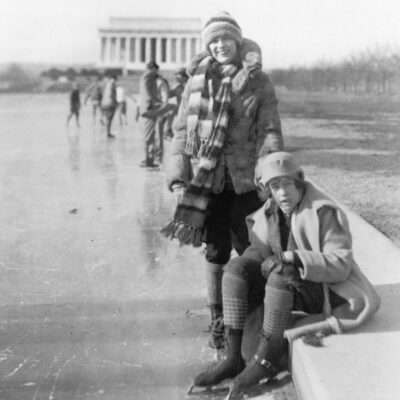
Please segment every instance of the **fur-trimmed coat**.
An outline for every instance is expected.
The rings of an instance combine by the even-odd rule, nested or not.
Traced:
[[[261,51],[257,44],[245,38],[240,53],[242,65],[232,80],[232,100],[230,109],[228,130],[223,151],[222,161],[217,167],[212,191],[219,194],[224,188],[225,169],[227,169],[231,177],[235,193],[240,194],[255,190],[254,175],[257,162],[259,158],[271,152],[283,150],[283,141],[275,91],[269,78],[261,69]],[[183,183],[187,185],[193,176],[191,159],[185,152],[186,143],[188,135],[187,126],[188,107],[193,74],[201,60],[208,56],[209,52],[203,52],[194,58],[188,68],[189,79],[184,91],[178,114],[173,127],[174,135],[171,146],[170,157],[167,167],[167,183],[170,190],[174,183]]]
[[[297,209],[293,212],[291,220],[291,227],[297,248],[296,252],[304,267],[300,269],[301,278],[309,281],[327,283],[330,289],[348,301],[348,303],[333,310],[333,316],[337,317],[343,330],[356,328],[374,314],[380,306],[380,300],[378,294],[364,275],[354,260],[352,248],[352,238],[349,228],[347,216],[335,202],[311,183],[306,181],[306,188],[304,196]],[[269,199],[262,208],[247,217],[250,241],[250,245],[242,256],[255,260],[261,264],[272,252],[269,237],[268,214],[274,211]],[[325,207],[335,212],[333,219],[331,212],[321,212]]]

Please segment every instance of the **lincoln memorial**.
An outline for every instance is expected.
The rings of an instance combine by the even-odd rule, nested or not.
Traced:
[[[99,56],[97,67],[102,68],[121,68],[124,73],[130,70],[143,70],[149,60],[153,59],[159,64],[161,69],[168,70],[175,69],[182,66],[186,66],[194,55],[201,50],[201,20],[197,18],[110,18],[108,27],[99,28]]]

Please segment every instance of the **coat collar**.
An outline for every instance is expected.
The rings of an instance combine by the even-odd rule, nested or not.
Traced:
[[[260,47],[252,40],[244,38],[243,40],[243,44],[239,50],[241,66],[237,73],[232,80],[232,91],[235,93],[240,93],[248,82],[250,80],[254,78],[262,70],[262,53]],[[196,69],[201,61],[206,57],[210,55],[208,51],[205,50],[194,57],[188,66],[187,71],[190,76],[194,75]]]

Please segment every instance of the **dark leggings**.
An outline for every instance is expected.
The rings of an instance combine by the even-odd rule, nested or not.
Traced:
[[[205,233],[204,240],[206,243],[206,260],[211,263],[218,264],[224,264],[228,262],[233,247],[240,256],[249,245],[248,232],[245,217],[260,208],[263,204],[255,190],[244,194],[237,194],[233,191],[225,191],[212,197],[209,203],[207,211],[208,213],[205,222]]]

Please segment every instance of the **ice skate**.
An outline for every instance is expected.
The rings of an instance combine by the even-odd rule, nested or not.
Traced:
[[[206,388],[206,390],[211,390],[215,386],[227,379],[231,379],[238,375],[245,367],[245,363],[242,357],[240,348],[243,331],[241,330],[237,330],[226,328],[227,345],[226,356],[208,366],[206,370],[195,377],[188,393],[193,393],[193,389],[196,387],[202,388]]]
[[[275,365],[270,362],[266,357],[269,352],[271,344],[270,338],[264,334],[262,336],[256,353],[241,373],[232,380],[229,393],[225,400],[232,400],[247,392],[258,385],[262,381],[274,379],[279,372],[281,363],[280,361]]]
[[[231,383],[229,392],[225,400],[231,400],[236,399],[249,391],[255,387],[258,386],[261,381],[271,380],[275,378],[279,371],[276,367],[271,364],[268,360],[264,359],[259,359],[256,355],[249,363],[246,367],[238,376],[233,379]]]
[[[217,388],[213,388],[227,379],[235,378],[245,367],[245,363],[241,356],[238,357],[231,357],[220,360],[211,364],[206,370],[195,377],[192,384],[187,393],[192,395],[196,394],[214,393]],[[195,387],[204,389],[200,391],[194,391]],[[225,391],[229,390],[226,386]]]

